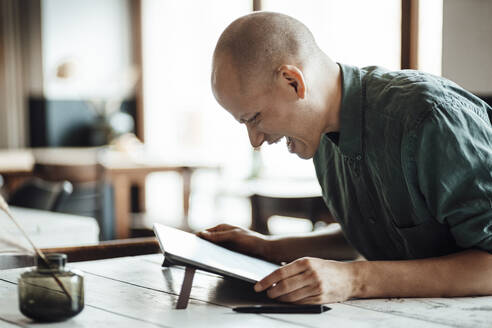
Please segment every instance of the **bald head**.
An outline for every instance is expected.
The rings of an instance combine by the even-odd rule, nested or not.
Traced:
[[[230,24],[220,36],[214,53],[212,72],[212,89],[217,102],[239,122],[246,126],[252,147],[258,147],[265,142],[274,144],[285,136],[289,151],[305,159],[313,157],[323,134],[328,132],[337,131],[341,94],[341,76],[339,66],[321,51],[307,27],[295,19],[283,14],[268,12],[258,12],[241,17]]]
[[[257,12],[239,18],[230,24],[221,35],[215,48],[212,75],[212,80],[225,61],[229,61],[229,67],[233,67],[237,76],[242,89],[246,88],[252,81],[256,84],[273,76],[275,69],[282,64],[292,64],[302,67],[306,60],[321,53],[312,34],[306,26],[299,21],[289,16],[283,14],[270,12]]]

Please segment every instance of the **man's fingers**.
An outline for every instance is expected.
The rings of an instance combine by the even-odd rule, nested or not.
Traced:
[[[218,243],[223,242],[231,241],[236,236],[236,232],[233,230],[228,230],[224,231],[217,231],[213,232],[207,231],[203,231],[198,234],[199,236],[212,242]]]
[[[306,270],[305,259],[301,259],[295,261],[280,268],[276,270],[255,284],[254,288],[256,292],[260,292],[271,287],[281,281],[290,277],[298,274]]]
[[[215,238],[214,233],[225,231],[225,232],[230,231],[236,229],[236,227],[226,224],[220,224],[216,226],[199,232],[195,235],[211,241],[214,241],[213,237],[214,238]]]
[[[216,226],[205,230],[206,231],[210,232],[225,231],[234,229],[235,227],[231,225],[227,224],[220,224]]]
[[[304,273],[298,274],[283,280],[279,282],[274,286],[267,290],[267,295],[272,298],[282,297],[289,294],[302,289],[307,286],[311,283],[307,276],[304,271]],[[303,296],[306,297],[307,295]],[[283,299],[278,299],[281,300]],[[284,300],[287,301],[289,300]]]

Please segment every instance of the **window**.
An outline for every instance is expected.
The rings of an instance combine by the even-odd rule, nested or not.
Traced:
[[[251,12],[253,1],[221,0],[204,1],[184,0],[142,0],[143,61],[145,120],[145,140],[149,151],[171,161],[192,158],[199,161],[211,161],[222,164],[225,176],[244,180],[251,172],[254,161],[246,130],[218,105],[210,90],[210,70],[212,53],[218,38],[225,27],[237,17]],[[400,24],[401,8],[400,1],[394,0],[367,1],[361,0],[328,1],[307,0],[302,2],[290,0],[262,0],[262,9],[286,13],[299,19],[311,29],[321,48],[335,61],[358,66],[379,65],[398,70],[400,63]],[[146,193],[149,215],[167,219],[166,223],[172,224],[181,214],[178,176],[156,174],[149,179]],[[314,169],[311,161],[302,160],[286,151],[285,144],[262,146],[263,176],[273,178],[314,178]],[[192,203],[192,211],[200,217],[201,222],[190,217],[192,227],[207,226],[205,218],[214,216],[214,198],[205,198],[204,193],[196,196]],[[244,213],[243,223],[248,224],[249,210],[247,202],[224,206],[234,209],[233,215]],[[194,183],[194,191],[214,186],[214,177],[203,177],[204,184]]]
[[[238,1],[220,0],[199,1],[191,0],[143,0],[142,5],[142,32],[144,91],[145,140],[149,152],[170,161],[190,160],[199,162],[210,161],[220,164],[224,167],[224,174],[241,178],[248,174],[250,159],[248,139],[243,127],[236,123],[229,114],[220,107],[213,97],[210,86],[210,74],[212,54],[219,36],[226,26],[236,18],[252,11],[252,2],[247,0]],[[176,191],[180,189],[179,176],[171,174],[156,173],[148,179],[146,194],[149,216],[165,219],[168,224],[177,223],[182,214],[181,197]],[[200,214],[202,218],[213,215],[213,198],[198,203],[199,192],[192,205],[192,209]],[[200,188],[213,188],[215,182],[213,177],[204,176],[201,184],[194,183],[194,193]],[[212,204],[198,208],[205,203]]]
[[[443,17],[443,0],[428,0],[419,2],[418,37],[418,69],[430,73],[437,75],[441,75],[442,67],[442,39]]]

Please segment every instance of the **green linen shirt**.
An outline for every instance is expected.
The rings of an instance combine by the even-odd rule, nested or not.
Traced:
[[[368,260],[389,260],[412,259],[439,256],[471,248],[492,252],[492,109],[487,104],[449,80],[421,72],[409,70],[391,71],[378,67],[357,68],[341,64],[343,87],[340,117],[340,132],[324,134],[313,160],[326,204],[341,226],[349,242]]]

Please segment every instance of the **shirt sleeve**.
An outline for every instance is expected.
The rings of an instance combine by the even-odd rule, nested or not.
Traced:
[[[463,108],[461,104],[450,103],[437,106],[422,124],[421,132],[416,145],[417,149],[416,159],[418,184],[429,211],[440,223],[447,224],[458,246],[465,248],[479,248],[492,254],[492,128],[490,120],[482,108]]]

